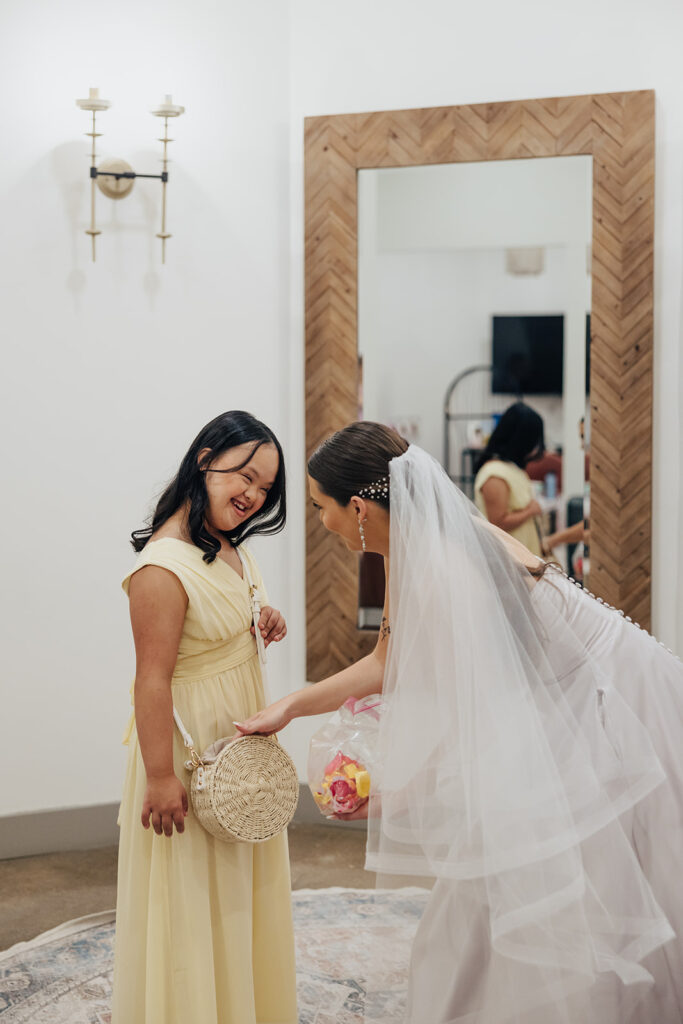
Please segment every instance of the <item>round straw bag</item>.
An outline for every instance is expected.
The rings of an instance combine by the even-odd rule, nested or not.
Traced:
[[[283,831],[292,819],[298,802],[299,788],[297,772],[291,759],[274,736],[241,735],[219,739],[199,755],[175,707],[174,718],[190,756],[185,765],[192,774],[190,792],[193,809],[200,823],[209,833],[226,842],[263,842]],[[252,613],[265,695],[268,701],[265,648],[258,625],[261,607],[259,594],[251,579],[247,563],[237,548],[250,589]]]
[[[299,788],[297,773],[294,764],[275,737],[250,735],[227,741],[213,761],[196,758],[200,763],[194,765],[190,789],[193,809],[199,821],[207,831],[223,841],[256,843],[270,839],[286,828],[292,819],[298,802]]]

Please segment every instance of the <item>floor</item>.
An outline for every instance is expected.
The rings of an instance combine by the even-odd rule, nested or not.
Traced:
[[[31,938],[70,919],[113,908],[116,900],[116,846],[103,849],[60,853],[0,861],[0,950]],[[366,888],[374,885],[374,875],[363,870],[366,832],[315,824],[293,824],[289,830],[290,854],[293,889],[334,887]]]

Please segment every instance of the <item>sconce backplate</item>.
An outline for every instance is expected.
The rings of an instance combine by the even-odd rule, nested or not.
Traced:
[[[108,175],[113,174],[132,173],[133,169],[126,161],[116,158],[108,158],[100,162],[98,169],[101,175],[106,172],[105,176],[97,176],[97,186],[106,197],[113,199],[122,199],[130,193],[135,183],[135,178],[118,178]]]

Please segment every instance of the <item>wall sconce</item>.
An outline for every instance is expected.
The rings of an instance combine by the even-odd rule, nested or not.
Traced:
[[[91,131],[84,134],[92,138],[90,175],[91,183],[91,227],[84,232],[91,237],[93,263],[96,258],[96,236],[102,233],[96,227],[96,186],[107,197],[113,199],[122,199],[130,193],[137,177],[161,180],[162,196],[161,229],[156,236],[161,239],[162,264],[165,263],[166,240],[172,236],[166,230],[166,191],[169,178],[167,148],[169,142],[174,141],[168,137],[168,120],[184,113],[184,107],[173,104],[171,95],[166,95],[163,102],[150,113],[165,120],[163,138],[157,140],[163,143],[162,174],[143,174],[134,172],[128,163],[118,158],[107,159],[96,166],[97,153],[95,147],[95,140],[103,134],[96,131],[96,114],[108,110],[112,103],[100,97],[98,88],[90,88],[88,98],[75,100],[77,106],[92,113]]]

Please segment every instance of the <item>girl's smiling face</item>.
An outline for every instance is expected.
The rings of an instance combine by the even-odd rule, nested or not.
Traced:
[[[274,444],[262,444],[253,452],[254,443],[247,443],[227,450],[212,460],[204,470],[208,504],[205,516],[208,528],[213,531],[227,532],[235,528],[259,511],[265,502],[269,491],[275,481],[279,466],[279,456]],[[199,453],[200,460],[208,454],[208,449]]]

